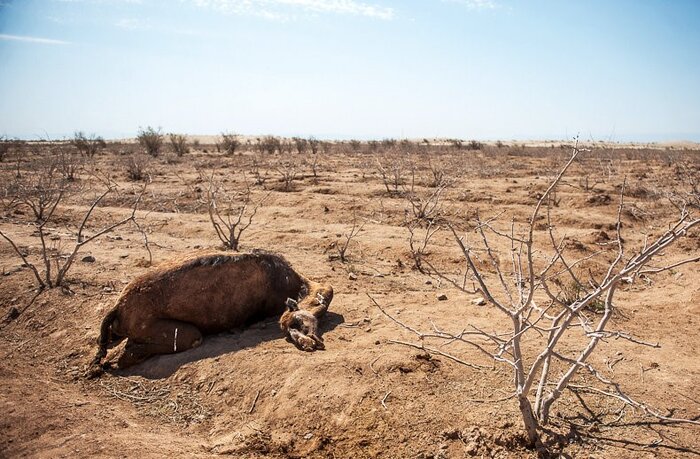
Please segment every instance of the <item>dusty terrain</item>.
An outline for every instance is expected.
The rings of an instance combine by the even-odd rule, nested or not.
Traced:
[[[131,369],[114,371],[92,381],[81,376],[94,354],[100,321],[126,283],[149,268],[142,234],[132,225],[122,226],[83,247],[68,277],[68,288],[47,289],[37,296],[35,278],[4,240],[0,243],[0,328],[0,457],[8,457],[330,457],[434,458],[472,457],[537,457],[538,452],[525,448],[518,404],[511,398],[512,376],[510,368],[489,361],[472,348],[453,344],[445,348],[465,361],[487,366],[477,369],[389,341],[417,342],[415,337],[383,315],[367,296],[367,292],[402,323],[427,331],[433,324],[455,330],[471,324],[492,329],[504,323],[492,307],[475,304],[473,297],[413,268],[405,223],[412,213],[405,195],[412,179],[407,165],[401,173],[405,184],[387,192],[376,162],[401,159],[416,165],[415,190],[428,196],[433,175],[425,158],[451,182],[441,195],[442,214],[466,233],[476,212],[484,218],[500,215],[499,226],[509,230],[511,219],[525,223],[533,205],[570,152],[567,148],[484,147],[476,151],[411,146],[406,152],[354,151],[344,145],[318,155],[317,177],[312,176],[312,154],[263,155],[248,150],[230,157],[203,144],[180,159],[167,152],[147,164],[151,179],[136,216],[147,235],[153,264],[183,252],[220,247],[205,205],[208,175],[213,169],[224,187],[240,191],[249,182],[254,202],[265,199],[241,240],[241,251],[258,248],[281,253],[308,278],[334,284],[335,296],[322,327],[326,351],[303,353],[284,339],[274,319],[232,333],[208,337],[200,348],[174,355],[155,357]],[[626,391],[665,414],[697,420],[700,415],[700,270],[697,263],[659,274],[652,279],[620,289],[613,326],[662,347],[652,348],[612,339],[602,344],[590,361],[621,383]],[[559,235],[570,237],[570,250],[584,256],[598,250],[614,228],[620,184],[627,178],[627,206],[623,216],[623,235],[630,248],[664,231],[678,212],[664,197],[668,191],[686,192],[687,172],[698,171],[699,151],[601,149],[576,162],[558,192],[552,214]],[[700,457],[700,428],[696,425],[663,423],[630,408],[620,412],[620,403],[588,394],[585,407],[569,392],[554,407],[550,451],[572,457]],[[123,159],[140,148],[135,144],[112,144],[86,162],[47,229],[53,246],[67,252],[83,214],[103,186],[97,178],[109,173],[120,187],[104,199],[87,225],[87,234],[128,215],[143,182],[128,181]],[[40,246],[28,208],[7,205],[0,209],[0,227],[37,264]],[[435,235],[429,258],[450,273],[458,273],[464,263],[458,246],[446,230]],[[700,255],[700,232],[694,231],[665,254],[672,260]],[[37,145],[19,152],[19,168],[28,173],[51,146]],[[276,168],[288,159],[297,163],[298,173],[287,191]],[[347,262],[339,261],[336,249],[355,222],[363,226],[347,247]],[[12,154],[1,164],[3,184],[13,181],[18,164]],[[257,158],[264,184],[256,184],[253,160]],[[80,261],[89,254],[95,261]]]

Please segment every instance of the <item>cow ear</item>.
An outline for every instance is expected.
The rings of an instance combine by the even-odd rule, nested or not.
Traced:
[[[291,298],[287,298],[286,302],[285,300],[285,305],[290,312],[294,312],[299,310],[298,304],[297,301]]]

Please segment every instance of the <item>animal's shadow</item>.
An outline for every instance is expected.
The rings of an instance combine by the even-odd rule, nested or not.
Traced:
[[[117,369],[110,371],[114,374],[122,376],[140,376],[150,379],[160,379],[169,377],[179,369],[184,364],[204,359],[216,357],[225,354],[256,346],[261,343],[277,339],[285,339],[276,319],[258,322],[239,332],[218,334],[205,336],[202,344],[196,348],[179,353],[158,355],[125,369]],[[329,311],[320,319],[319,330],[320,335],[332,330],[344,322],[344,316]]]

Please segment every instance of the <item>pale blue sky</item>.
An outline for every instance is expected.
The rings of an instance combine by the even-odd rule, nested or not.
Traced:
[[[625,141],[700,140],[700,1],[630,0],[531,1],[489,0],[0,0],[0,134],[26,138],[70,136],[76,129],[112,138],[135,135],[139,126],[161,126],[164,131],[213,135],[226,130],[244,134],[313,135],[321,138],[454,137],[496,140],[562,138],[578,133],[584,138]]]

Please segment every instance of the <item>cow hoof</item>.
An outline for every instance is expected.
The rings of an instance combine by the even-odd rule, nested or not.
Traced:
[[[311,338],[304,336],[299,338],[299,344],[302,350],[310,352],[314,351],[316,348],[316,342]]]
[[[92,365],[88,368],[84,374],[85,379],[94,379],[99,377],[103,375],[104,374],[104,370],[102,366],[98,364],[96,365]]]

